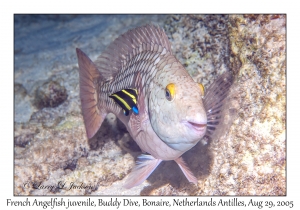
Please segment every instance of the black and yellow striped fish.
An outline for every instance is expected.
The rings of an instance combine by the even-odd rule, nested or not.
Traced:
[[[124,111],[124,115],[128,116],[129,114],[129,112],[132,108],[132,111],[136,114],[140,113],[139,112],[138,109],[136,105],[137,101],[137,94],[138,94],[136,89],[124,89],[122,90],[117,92],[109,96],[111,98],[118,104],[121,106]]]

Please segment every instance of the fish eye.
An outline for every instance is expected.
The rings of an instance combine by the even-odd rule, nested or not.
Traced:
[[[205,90],[204,86],[200,83],[198,83],[199,89],[200,87],[201,95],[204,96]]]
[[[171,83],[167,85],[165,89],[165,96],[168,101],[172,101],[174,99],[175,95],[175,85],[172,83]]]

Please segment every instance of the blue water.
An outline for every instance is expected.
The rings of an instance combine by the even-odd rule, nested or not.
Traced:
[[[105,48],[113,40],[120,34],[125,32],[129,29],[141,25],[152,22],[161,24],[164,16],[158,15],[14,15],[14,60],[15,82],[20,83],[30,92],[33,85],[37,80],[44,80],[51,76],[53,71],[61,71],[72,66],[77,65],[77,59],[75,51],[76,46],[82,49],[94,60]]]

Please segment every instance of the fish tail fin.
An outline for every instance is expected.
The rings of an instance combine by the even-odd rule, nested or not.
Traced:
[[[196,184],[197,184],[197,179],[190,170],[182,158],[183,157],[180,157],[175,160],[175,161],[179,166],[182,171],[188,180],[188,181],[193,183]]]
[[[125,184],[124,187],[128,189],[138,185],[145,181],[156,168],[161,162],[163,160],[157,159],[150,155],[140,155],[138,158],[139,160],[127,179]]]
[[[98,70],[96,66],[85,53],[80,50],[81,49],[76,48],[76,53],[77,53],[79,69],[80,85],[80,96],[84,122],[88,138],[92,138],[96,133],[100,127],[107,113],[103,107],[99,107],[99,95],[97,90],[98,88],[99,79],[101,78],[100,72]]]

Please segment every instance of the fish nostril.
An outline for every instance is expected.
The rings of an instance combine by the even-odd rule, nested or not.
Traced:
[[[188,106],[188,109],[191,109],[192,107],[193,106]]]

